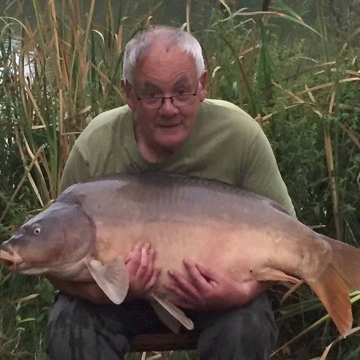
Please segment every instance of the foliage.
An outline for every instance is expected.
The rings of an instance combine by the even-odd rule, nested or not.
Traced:
[[[300,220],[320,232],[354,245],[360,237],[359,216],[360,128],[358,99],[360,95],[357,32],[349,16],[345,32],[328,32],[330,21],[324,14],[328,14],[331,2],[314,1],[318,14],[313,24],[306,23],[299,14],[307,14],[307,1],[295,12],[281,1],[274,1],[267,13],[224,7],[223,11],[213,10],[208,28],[197,28],[191,12],[190,1],[186,4],[188,26],[202,41],[209,75],[208,96],[232,101],[246,110],[262,125],[271,143]],[[80,1],[63,0],[61,7],[57,7],[54,0],[49,0],[47,9],[41,9],[37,0],[32,0],[37,25],[31,25],[20,9],[16,17],[1,17],[0,31],[0,241],[6,239],[16,227],[41,209],[57,196],[63,167],[74,141],[87,124],[87,120],[101,112],[124,103],[120,82],[120,76],[124,44],[136,30],[152,23],[156,7],[137,20],[128,16],[128,3],[123,3],[118,13],[114,12],[110,2],[106,0],[107,14],[105,24],[95,24],[93,20],[95,0],[85,12]],[[46,280],[10,274],[0,268],[0,359],[44,359],[43,334],[47,313],[53,299],[52,288]],[[301,288],[280,306],[278,302],[285,289],[275,288],[271,295],[280,328],[279,347],[274,359],[317,357],[336,336],[332,323],[324,315],[323,308],[307,288]],[[350,360],[360,351],[355,334],[331,348],[331,358]],[[190,353],[168,354],[147,354],[153,358],[193,358]],[[358,318],[357,294],[354,293],[354,316]]]

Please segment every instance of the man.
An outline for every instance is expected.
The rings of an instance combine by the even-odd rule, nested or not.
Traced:
[[[206,99],[206,73],[200,45],[192,35],[179,29],[156,27],[139,33],[126,45],[122,83],[126,96],[127,105],[104,113],[93,119],[78,139],[72,150],[64,170],[62,181],[62,190],[72,184],[96,176],[117,172],[166,171],[220,180],[269,197],[276,201],[294,216],[294,210],[268,141],[258,124],[238,107],[224,101]],[[119,360],[129,349],[129,339],[137,333],[162,330],[163,326],[149,305],[140,296],[153,287],[161,269],[156,268],[156,251],[148,244],[137,244],[126,260],[130,281],[129,293],[124,303],[118,306],[114,305],[94,283],[74,284],[50,279],[61,292],[50,314],[47,336],[47,348],[51,359]],[[257,282],[237,283],[203,264],[194,264],[183,260],[190,277],[190,282],[176,272],[169,272],[168,289],[180,296],[177,304],[194,321],[200,359],[227,359],[258,360],[268,359],[276,341],[276,327],[270,306],[264,291],[267,285]]]

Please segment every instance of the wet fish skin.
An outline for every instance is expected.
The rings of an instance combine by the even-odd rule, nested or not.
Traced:
[[[66,278],[76,281],[94,278],[107,295],[119,303],[126,294],[128,284],[122,259],[138,241],[151,243],[158,253],[156,266],[162,267],[162,274],[150,300],[156,301],[186,326],[191,328],[191,324],[171,305],[174,295],[166,290],[163,285],[167,280],[167,269],[175,269],[186,275],[182,262],[183,257],[207,265],[240,281],[250,280],[298,282],[302,279],[310,285],[323,303],[342,334],[346,334],[352,326],[351,306],[348,295],[349,289],[360,289],[360,262],[360,250],[320,235],[290,216],[277,204],[270,200],[220,182],[162,173],[136,174],[110,175],[74,185],[65,190],[51,206],[19,229],[9,241],[0,246],[0,259],[9,263],[9,254],[22,259],[22,263],[11,269],[21,271],[32,271]],[[34,224],[43,226],[41,233],[36,236],[32,234]]]

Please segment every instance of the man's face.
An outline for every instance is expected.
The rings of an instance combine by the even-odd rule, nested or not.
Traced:
[[[181,145],[193,129],[195,117],[199,104],[203,101],[206,95],[205,85],[206,73],[202,74],[199,80],[197,73],[195,62],[191,55],[186,54],[177,47],[172,47],[168,50],[162,44],[151,46],[146,55],[135,67],[133,73],[133,84],[124,85],[129,106],[135,111],[135,130],[136,136],[145,142],[146,146],[156,151],[174,151]],[[197,93],[192,98],[192,103],[179,106],[175,106],[170,99],[165,99],[160,107],[154,109],[148,108],[143,100],[137,98],[168,96]]]

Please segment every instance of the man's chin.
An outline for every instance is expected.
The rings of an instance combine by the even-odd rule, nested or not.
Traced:
[[[183,144],[186,139],[186,135],[182,134],[183,135],[175,134],[168,134],[160,137],[159,137],[157,142],[160,146],[169,150],[175,150],[179,148]]]
[[[188,135],[183,129],[183,128],[178,127],[175,127],[171,128],[160,128],[157,134],[157,142],[161,147],[168,148],[177,148],[181,146],[186,139]]]

